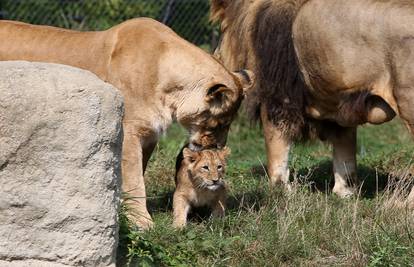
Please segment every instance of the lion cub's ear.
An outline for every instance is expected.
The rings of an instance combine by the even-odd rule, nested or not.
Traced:
[[[243,89],[243,93],[245,96],[247,92],[253,87],[255,80],[255,76],[252,71],[243,69],[243,70],[238,71],[232,73],[237,77],[241,84]]]
[[[226,146],[222,149],[221,149],[219,153],[220,153],[223,158],[224,158],[228,157],[231,153],[231,149],[228,147]]]
[[[197,160],[199,156],[199,153],[191,150],[192,149],[186,148],[184,148],[183,151],[183,158],[189,162],[191,163]]]

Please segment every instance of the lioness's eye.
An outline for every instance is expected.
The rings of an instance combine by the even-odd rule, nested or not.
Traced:
[[[208,171],[209,169],[210,168],[206,165],[202,167],[203,169]]]

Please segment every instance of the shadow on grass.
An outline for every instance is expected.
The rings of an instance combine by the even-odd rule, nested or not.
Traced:
[[[261,188],[257,188],[251,191],[238,193],[233,195],[229,195],[227,201],[227,211],[237,211],[241,209],[258,210],[265,199],[266,194]],[[170,191],[156,197],[151,197],[147,199],[147,206],[150,213],[172,213],[173,207],[173,197],[174,191]],[[211,209],[207,207],[198,207],[196,208],[192,208],[190,213],[188,216],[188,220],[194,222],[200,222],[209,218],[211,213]]]
[[[130,230],[126,221],[125,214],[124,212],[120,212],[119,215],[119,237],[117,250],[116,257],[116,266],[120,267],[125,266],[127,266],[128,256],[128,246],[131,242],[130,237],[129,239]]]
[[[310,185],[311,190],[331,193],[334,183],[332,165],[331,161],[326,160],[318,163],[310,167],[297,170],[291,170],[291,174],[298,178],[299,183]],[[361,190],[361,195],[366,198],[371,198],[375,197],[376,193],[383,191],[386,187],[388,182],[389,174],[364,165],[358,165],[358,177],[362,185]],[[241,209],[258,210],[262,204],[266,201],[266,193],[262,186],[242,192],[235,192],[228,197],[227,206],[227,210],[232,211],[236,211]],[[167,212],[172,212],[172,202],[174,191],[170,190],[161,193],[157,196],[148,198],[147,203],[148,208],[151,213]],[[206,219],[210,214],[210,209],[206,208],[194,208],[189,215],[189,220],[194,221],[200,221]],[[266,179],[266,173],[262,165],[251,167],[251,172],[256,179]]]
[[[160,196],[156,197],[148,198],[147,201],[147,206],[150,213],[171,213],[172,216],[173,208],[173,197],[174,191],[169,191]],[[205,207],[201,207],[199,208],[192,208],[188,216],[188,221],[200,222],[208,218],[211,212],[209,208]]]
[[[227,209],[230,213],[239,212],[240,210],[257,211],[269,200],[270,192],[274,197],[273,190],[268,190],[267,183],[267,175],[262,165],[255,166],[250,169],[253,179],[262,180],[258,183],[252,183],[258,186],[235,190],[229,196],[227,202]],[[333,179],[332,162],[328,160],[325,160],[306,168],[296,169],[291,170],[292,176],[298,177],[299,183],[306,185],[310,185],[311,190],[321,192],[331,192],[334,183]],[[380,192],[386,188],[390,174],[383,171],[379,171],[374,168],[363,165],[358,165],[358,177],[362,183],[361,196],[365,198],[371,198],[375,197],[376,193]],[[128,246],[132,241],[139,242],[139,246],[144,248],[149,251],[153,251],[158,252],[152,246],[157,246],[142,237],[131,235],[131,231],[125,222],[125,218],[121,216],[120,237],[117,258],[117,266],[126,266],[128,250]],[[159,193],[158,196],[148,198],[147,201],[148,208],[151,213],[169,213],[172,218],[172,202],[174,190],[168,189]],[[209,218],[211,213],[210,209],[206,208],[197,208],[192,211],[187,219],[192,222],[199,223]],[[283,189],[276,189],[276,194],[283,194]],[[133,264],[130,266],[137,266]]]
[[[264,202],[266,198],[266,192],[259,188],[246,192],[243,192],[232,195],[229,196],[227,200],[227,210],[232,211],[249,210],[258,211]]]
[[[310,188],[314,191],[326,192],[330,193],[334,185],[332,162],[327,160],[319,162],[319,163],[307,168],[302,168],[296,171],[291,169],[291,174],[298,178],[299,183],[310,185]],[[371,198],[375,196],[377,192],[381,192],[386,188],[390,174],[386,172],[376,170],[374,168],[363,165],[358,165],[357,172],[359,181],[362,186],[361,189],[361,195],[367,198]],[[262,166],[254,166],[251,170],[252,174],[256,177],[263,179],[266,177],[266,173]]]
[[[151,213],[158,212],[170,212],[172,211],[172,207],[173,197],[174,191],[168,191],[156,196],[147,198],[147,205],[148,209]]]
[[[331,161],[327,160],[318,163],[310,167],[297,170],[291,170],[291,174],[298,178],[299,183],[309,185],[312,191],[324,192],[331,193],[334,183],[332,165]],[[373,198],[377,193],[382,191],[386,188],[388,181],[389,173],[379,171],[374,168],[363,165],[358,165],[358,175],[361,186],[361,196],[367,198]],[[235,192],[228,197],[227,204],[227,210],[232,211],[236,211],[241,209],[258,210],[262,204],[266,201],[266,194],[265,189],[261,187],[257,187],[244,192]],[[160,212],[172,212],[172,201],[174,191],[170,190],[155,197],[148,198],[147,202],[148,208],[151,213]],[[197,222],[205,219],[209,217],[211,211],[207,208],[194,208],[189,215],[189,220]],[[252,175],[258,179],[266,179],[266,173],[262,165],[258,166],[252,166],[251,171]]]
[[[318,191],[325,192],[331,192],[334,185],[332,162],[327,160],[320,163],[309,168],[305,168],[298,170],[296,174],[306,182],[311,184],[311,188]],[[386,188],[390,174],[364,165],[358,165],[357,169],[357,173],[359,181],[359,185],[357,185],[361,187],[361,195],[367,198],[371,198],[375,197],[376,193],[382,191]]]

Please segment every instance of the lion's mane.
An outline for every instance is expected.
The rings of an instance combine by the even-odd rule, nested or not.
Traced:
[[[225,63],[231,62],[229,68],[249,68],[254,71],[257,79],[254,89],[247,99],[248,114],[254,119],[259,119],[261,104],[265,107],[269,118],[284,134],[293,138],[300,138],[309,128],[304,114],[306,86],[302,78],[295,53],[292,35],[292,26],[295,18],[300,8],[307,0],[261,0],[253,2],[249,0],[230,1],[226,0],[212,0],[211,13],[211,21],[220,21],[223,34],[222,42],[218,50],[219,55]]]

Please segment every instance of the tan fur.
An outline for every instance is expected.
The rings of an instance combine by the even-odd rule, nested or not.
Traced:
[[[222,39],[215,53],[229,69],[236,70],[242,68],[248,68],[254,71],[256,78],[254,89],[247,96],[247,107],[250,117],[254,119],[261,118],[265,138],[268,162],[267,167],[271,185],[283,184],[285,188],[290,189],[289,180],[288,157],[292,140],[301,137],[306,125],[303,113],[304,94],[303,90],[304,84],[300,78],[300,73],[294,55],[293,43],[288,41],[291,36],[291,29],[285,27],[292,24],[293,16],[303,1],[281,0],[276,1],[266,0],[241,0],[237,1],[225,0],[211,0],[211,20],[220,22],[222,32]]]
[[[153,20],[142,18],[127,21],[108,30],[99,32],[79,32],[45,26],[37,26],[13,21],[0,21],[0,60],[21,60],[51,62],[69,65],[91,71],[103,80],[112,84],[120,90],[125,100],[124,134],[122,162],[123,189],[129,196],[128,201],[130,205],[130,218],[144,228],[151,226],[151,219],[146,208],[145,199],[144,171],[147,163],[160,135],[175,119],[190,131],[190,140],[193,147],[224,146],[229,126],[239,107],[245,91],[251,86],[252,78],[246,76],[249,72],[231,73],[218,61],[203,51],[179,37],[171,29]]]
[[[173,226],[180,228],[186,225],[188,213],[192,207],[208,206],[212,208],[212,215],[220,217],[224,216],[227,194],[226,184],[223,180],[226,166],[226,162],[225,158],[230,154],[230,149],[226,147],[220,150],[203,150],[198,152],[194,152],[187,148],[183,148],[182,157],[177,158],[177,164],[176,187],[173,200],[174,218]]]
[[[223,33],[222,42],[217,52],[230,69],[248,66],[255,71],[257,79],[256,86],[248,101],[253,104],[253,113],[257,114],[260,109],[268,150],[270,171],[276,181],[286,181],[288,177],[280,178],[280,174],[289,172],[271,171],[281,166],[286,166],[285,161],[291,141],[306,130],[315,126],[319,130],[319,135],[328,138],[333,144],[335,183],[334,192],[341,196],[348,196],[352,194],[352,185],[356,179],[356,126],[366,123],[380,124],[389,121],[399,114],[414,135],[414,110],[413,106],[414,92],[414,29],[414,2],[406,0],[244,0],[237,1],[224,0],[212,0],[211,19],[220,21]]]

